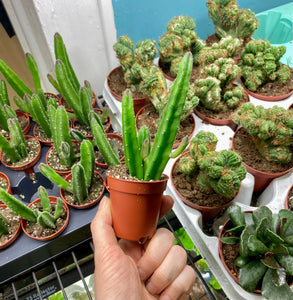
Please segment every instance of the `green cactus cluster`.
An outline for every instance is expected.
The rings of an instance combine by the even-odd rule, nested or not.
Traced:
[[[223,58],[221,57],[215,61],[211,64],[204,66],[201,71],[200,77],[193,83],[193,87],[195,95],[199,97],[201,105],[207,109],[217,112],[222,111],[228,111],[236,108],[239,104],[244,91],[243,87],[233,85],[233,83],[240,74],[241,70],[239,66],[235,65],[233,58]]]
[[[293,111],[285,109],[276,105],[270,108],[265,108],[260,105],[256,106],[251,103],[244,103],[232,116],[232,120],[237,124],[245,129],[251,136],[258,151],[266,160],[283,164],[290,162],[292,158],[292,154],[290,148],[293,144]]]
[[[193,56],[193,62],[197,63],[198,59],[198,55],[200,51],[205,45],[204,41],[197,37],[195,30],[196,25],[194,20],[187,16],[181,16],[173,17],[167,25],[167,32],[160,38],[158,43],[159,47],[160,58],[163,63],[170,63],[170,70],[171,76],[176,77],[178,72],[179,64],[183,57],[186,52],[191,52]]]
[[[88,195],[93,182],[94,177],[95,159],[94,153],[93,144],[90,140],[84,139],[80,146],[80,161],[71,167],[72,178],[71,182],[66,181],[62,177],[46,164],[42,163],[38,167],[41,173],[58,186],[68,192],[72,194],[76,203],[82,204]]]
[[[57,203],[55,207],[54,214],[50,213],[50,200],[47,193],[46,189],[41,185],[38,189],[38,193],[41,200],[42,209],[39,210],[30,208],[5,191],[4,189],[0,188],[0,197],[1,201],[9,207],[15,214],[20,216],[24,219],[32,222],[37,223],[43,228],[50,228],[54,229],[56,221],[59,218],[63,211],[63,202],[61,198],[57,198]]]
[[[248,89],[254,92],[261,86],[269,82],[278,81],[284,85],[290,77],[290,68],[286,65],[280,63],[280,58],[285,54],[286,50],[286,46],[272,46],[268,40],[253,40],[246,44],[244,51],[242,51],[241,56],[241,60],[239,61],[239,65],[242,70],[242,75],[245,81],[245,84]]]
[[[190,181],[196,178],[196,183],[206,194],[215,193],[231,199],[236,196],[240,188],[241,182],[245,177],[247,172],[245,167],[242,163],[241,157],[234,151],[223,150],[220,152],[216,152],[217,138],[212,132],[206,132],[201,130],[191,141],[189,147],[189,153],[181,157],[179,161],[179,168],[182,173],[186,174],[186,178]]]
[[[258,27],[258,21],[254,13],[249,9],[239,9],[238,6],[237,1],[233,0],[207,0],[206,5],[208,9],[208,14],[215,26],[216,35],[221,38],[231,35],[230,36],[238,38],[242,40],[242,42],[248,39],[250,39],[254,32]]]
[[[277,213],[273,213],[267,206],[261,206],[252,212],[243,212],[238,205],[233,205],[228,208],[228,214],[232,224],[233,228],[227,230],[227,236],[221,237],[221,241],[226,244],[239,244],[239,256],[235,259],[234,263],[239,269],[239,281],[241,286],[248,292],[253,292],[260,287],[262,296],[268,299],[293,299],[293,293],[286,280],[286,276],[293,276],[293,212],[287,209],[282,209]]]

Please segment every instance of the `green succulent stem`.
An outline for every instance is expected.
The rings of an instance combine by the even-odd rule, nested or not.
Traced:
[[[0,213],[0,234],[3,235],[1,234],[5,235],[9,233],[9,224],[7,219]]]
[[[72,190],[74,197],[75,201],[79,202],[77,203],[82,203],[82,202],[88,195],[87,181],[85,173],[85,171],[82,165],[78,163],[73,166],[71,170],[72,172]]]

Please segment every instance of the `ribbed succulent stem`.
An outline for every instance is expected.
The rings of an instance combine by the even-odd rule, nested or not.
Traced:
[[[91,185],[93,176],[94,176],[95,160],[94,150],[91,141],[87,140],[83,140],[80,147],[80,163],[84,170],[86,182],[86,186],[88,190]]]
[[[88,192],[86,179],[85,172],[83,166],[80,166],[82,165],[78,163],[74,165],[71,170],[72,172],[72,189],[74,198],[78,203],[82,203],[84,199],[88,196]]]
[[[9,233],[9,230],[8,221],[0,212],[0,232],[1,236],[2,234],[4,235],[5,233],[5,235]]]
[[[18,153],[20,154],[21,158],[24,158],[28,156],[26,145],[26,141],[23,133],[19,123],[18,119],[14,118],[16,119],[8,119],[7,124],[8,122],[8,127],[9,129],[11,142],[10,143],[11,147],[15,148]]]

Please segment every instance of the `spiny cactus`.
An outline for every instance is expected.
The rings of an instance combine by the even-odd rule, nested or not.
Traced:
[[[239,9],[238,6],[237,1],[233,0],[207,0],[206,5],[208,9],[208,14],[215,26],[215,32],[219,38],[225,37],[229,35],[237,38],[242,39],[242,41],[249,39],[253,35],[254,31],[258,28],[258,21],[253,12],[249,9]]]
[[[255,106],[251,103],[244,103],[232,116],[232,120],[237,124],[245,129],[251,136],[258,151],[266,160],[279,163],[287,163],[291,161],[292,155],[290,148],[293,144],[293,111],[284,109],[284,108],[278,106],[274,106],[271,108],[265,108],[261,105]]]
[[[241,69],[235,64],[233,59],[229,58],[219,58],[213,63],[206,66],[202,68],[200,76],[193,84],[194,91],[195,95],[199,97],[201,105],[206,108],[217,112],[220,111],[228,111],[237,107],[239,103],[244,91],[243,87],[239,86],[234,86],[233,83],[238,76],[240,75]]]
[[[72,166],[71,170],[72,174],[72,178],[71,183],[65,180],[51,168],[48,165],[41,163],[38,168],[39,168],[40,172],[50,180],[61,188],[73,194],[74,199],[77,203],[81,204],[88,195],[91,186],[93,181],[94,176],[95,158],[94,154],[93,145],[91,141],[87,140],[83,140],[80,147],[80,161]]]
[[[293,276],[293,225],[293,212],[287,209],[282,209],[275,215],[267,206],[262,206],[251,212],[243,212],[238,205],[233,205],[228,208],[228,214],[232,224],[233,228],[227,230],[227,235],[221,238],[222,242],[228,244],[239,244],[239,256],[235,259],[234,264],[239,267],[239,281],[241,286],[248,292],[254,292],[257,287],[261,286],[261,294],[267,299],[292,299],[293,293],[286,280],[286,276]]]
[[[261,86],[269,82],[280,81],[283,85],[290,77],[290,68],[287,66],[280,63],[280,58],[285,54],[286,50],[286,46],[277,46],[279,47],[272,46],[268,40],[253,40],[246,44],[244,51],[242,51],[241,56],[241,60],[239,61],[239,65],[242,69],[242,75],[245,80],[245,84],[249,90],[254,92]]]
[[[197,37],[195,30],[196,25],[194,20],[192,18],[185,16],[177,16],[170,20],[167,26],[167,32],[160,38],[158,43],[159,47],[160,58],[163,63],[171,63],[170,69],[170,73],[175,78],[178,72],[179,64],[186,52],[192,52],[194,63],[197,63],[197,56],[200,51],[205,45],[204,41],[203,41]]]
[[[54,214],[50,214],[50,201],[46,190],[42,185],[38,189],[38,193],[41,200],[42,210],[31,209],[11,195],[7,193],[4,189],[0,188],[0,199],[17,215],[21,216],[23,219],[37,223],[44,228],[50,228],[54,229],[56,220],[58,219],[63,211],[63,202],[61,198],[57,198],[57,203],[55,207]]]
[[[246,169],[242,163],[242,159],[236,152],[232,151],[224,150],[220,152],[215,151],[217,140],[216,136],[213,133],[209,132],[200,131],[191,141],[189,149],[189,155],[182,157],[179,161],[179,165],[181,172],[187,175],[187,180],[192,180],[195,176],[197,185],[206,193],[215,193],[231,198],[235,197],[240,188],[241,182],[245,177],[247,172]]]

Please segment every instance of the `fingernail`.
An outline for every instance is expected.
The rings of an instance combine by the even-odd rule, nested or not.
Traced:
[[[156,293],[156,289],[150,281],[149,281],[146,286],[146,287],[149,292],[149,293],[154,294]]]
[[[140,277],[141,280],[145,280],[146,278],[146,274],[142,269],[138,268],[138,270]]]

